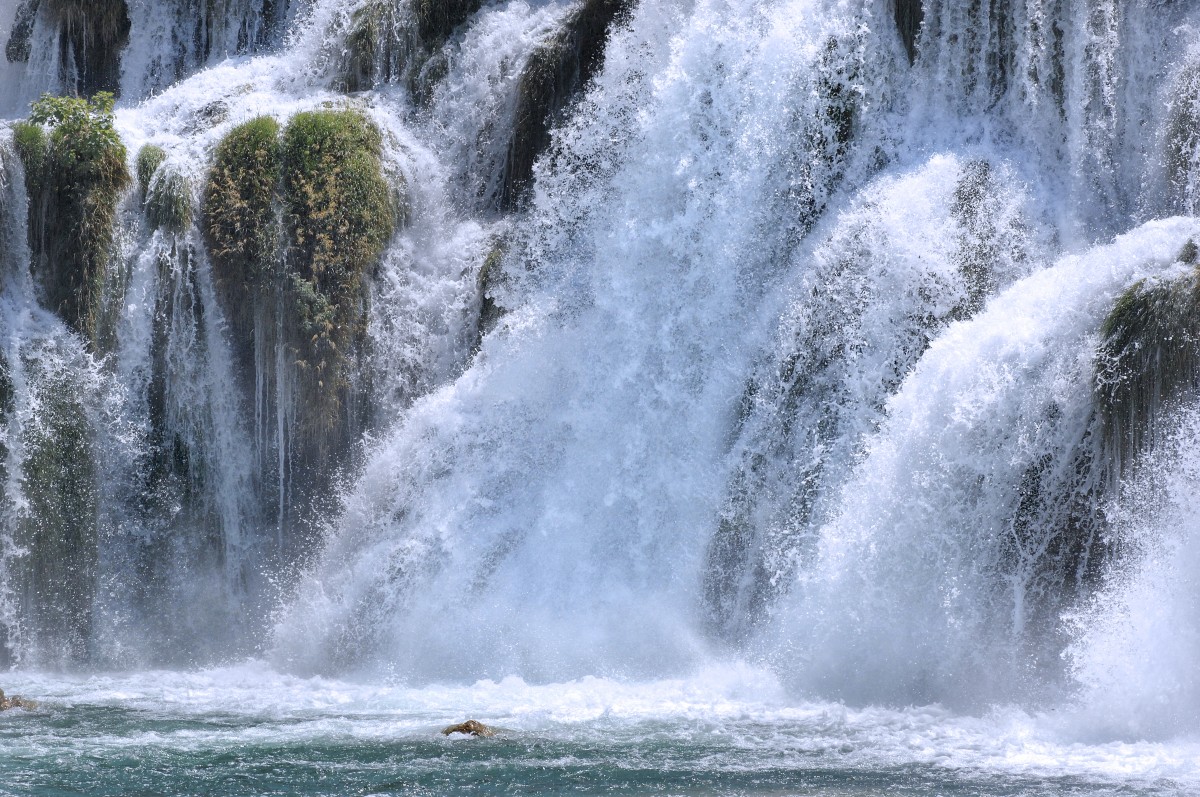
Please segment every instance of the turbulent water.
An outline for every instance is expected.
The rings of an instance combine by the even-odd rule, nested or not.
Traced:
[[[41,93],[116,92],[115,124],[134,172],[145,145],[162,148],[166,160],[121,193],[91,337],[47,299],[37,204],[12,124],[0,125],[0,655],[4,689],[42,699],[39,711],[0,713],[0,792],[118,794],[1187,794],[1199,789],[1200,519],[1200,346],[1197,197],[1200,192],[1200,4],[1159,0],[569,0],[424,3],[416,0],[106,0],[81,13],[69,0],[0,1],[0,30],[12,30],[0,70],[0,115],[15,122]],[[239,304],[212,238],[210,174],[225,138],[244,121],[332,109],[358,113],[380,132],[379,159],[400,223],[368,273],[350,375],[323,430],[283,309]],[[436,730],[471,715],[505,729],[495,740],[441,739]],[[155,196],[175,185],[191,210],[177,228],[160,222]]]

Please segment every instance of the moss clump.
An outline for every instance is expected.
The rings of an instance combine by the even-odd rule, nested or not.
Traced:
[[[166,153],[161,147],[147,144],[140,149],[136,160],[136,173],[139,187],[144,195],[148,194],[151,181],[155,173],[166,160]]]
[[[261,286],[273,279],[279,230],[275,199],[281,171],[281,155],[278,123],[270,117],[261,117],[234,128],[219,144],[206,183],[203,202],[203,223],[218,280],[233,285]]]
[[[322,374],[344,357],[352,342],[363,333],[366,278],[395,229],[397,211],[382,172],[379,131],[359,113],[348,111],[322,111],[296,114],[284,133],[282,150],[285,226],[290,243],[287,258],[294,315],[301,335],[303,362]]]
[[[1127,290],[1117,301],[1101,329],[1102,339],[1096,369],[1097,395],[1106,435],[1105,440],[1115,472],[1119,474],[1154,439],[1158,418],[1182,396],[1200,390],[1200,274],[1194,268],[1185,275],[1171,280],[1155,279],[1140,281]],[[1190,243],[1179,256],[1185,262],[1196,259],[1195,245]]]
[[[18,130],[18,150],[25,166],[30,198],[30,243],[34,256],[34,269],[48,306],[84,337],[94,341],[96,318],[103,279],[114,242],[114,226],[117,202],[130,180],[126,165],[126,151],[113,125],[113,96],[101,93],[91,100],[46,96],[34,103],[31,121]]]
[[[614,23],[627,12],[632,4],[629,0],[586,0],[564,22],[563,27],[533,53],[521,77],[518,89],[518,102],[499,200],[500,210],[510,210],[516,207],[532,177],[534,162],[550,143],[550,131],[561,118],[565,110],[602,65],[609,31]]]
[[[192,222],[192,183],[187,177],[172,169],[162,172],[157,179],[150,184],[145,203],[147,220],[153,227],[177,234],[185,232]]]

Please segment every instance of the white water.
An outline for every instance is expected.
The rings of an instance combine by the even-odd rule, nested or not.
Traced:
[[[230,348],[198,229],[174,242],[145,229],[135,196],[123,207],[124,288],[116,352],[102,369],[78,349],[71,373],[108,400],[94,410],[109,482],[96,658],[115,667],[169,660],[193,663],[258,646],[279,675],[252,669],[242,701],[270,700],[321,725],[327,699],[407,714],[391,729],[402,734],[471,708],[531,733],[598,718],[782,722],[795,731],[781,745],[840,739],[875,762],[1193,784],[1199,712],[1194,414],[1112,494],[1102,463],[1092,385],[1100,328],[1118,295],[1143,276],[1183,272],[1175,256],[1200,229],[1191,212],[1192,183],[1169,172],[1168,141],[1200,12],[1189,4],[1017,1],[1007,31],[956,2],[928,2],[918,62],[910,68],[885,1],[643,0],[610,38],[603,69],[541,160],[529,210],[501,218],[491,209],[523,63],[563,16],[568,3],[493,2],[445,45],[449,70],[423,108],[396,85],[344,98],[336,73],[354,1],[323,0],[301,10],[284,46],[260,56],[237,55],[232,15],[210,57],[186,52],[193,76],[168,87],[160,66],[175,20],[136,3],[117,124],[130,153],[155,142],[198,191],[216,142],[240,121],[349,102],[383,130],[385,169],[408,189],[411,220],[390,245],[371,289],[372,399],[377,417],[314,563],[295,585],[270,567],[282,530],[258,483],[287,444],[286,417],[256,418],[230,396]],[[189,515],[169,532],[125,515],[147,414],[156,304],[166,294],[198,297],[206,312],[170,316],[169,424],[207,458],[202,527],[221,555],[193,551]],[[30,675],[15,686],[68,701],[172,703],[241,675],[224,672],[87,683]],[[27,272],[5,270],[3,323],[9,363],[27,341],[67,334],[29,292]],[[133,578],[143,542],[169,538],[165,618],[153,623]],[[507,312],[475,353],[479,270],[498,239],[507,251],[492,295]],[[23,560],[0,547],[0,622],[19,628],[4,577]],[[853,116],[853,139],[838,144],[840,113]],[[313,675],[409,685],[356,687]],[[757,662],[722,682],[725,660]],[[3,241],[21,241],[19,206]],[[34,86],[8,67],[0,85]],[[37,416],[32,398],[9,426]],[[9,499],[23,489],[9,468]]]

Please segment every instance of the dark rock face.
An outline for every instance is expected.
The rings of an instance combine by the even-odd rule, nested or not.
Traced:
[[[633,6],[632,0],[584,0],[577,10],[568,16],[562,29],[533,53],[520,81],[518,104],[504,170],[501,192],[497,199],[498,209],[505,211],[515,209],[532,177],[534,162],[550,143],[550,132],[570,104],[602,66],[610,28]]]
[[[62,32],[60,60],[62,83],[78,95],[89,96],[104,91],[119,92],[121,53],[127,43],[131,25],[125,0],[42,0],[58,22]]]
[[[32,53],[32,36],[37,12],[42,0],[24,0],[18,8],[13,27],[6,44],[5,53],[7,60],[11,63],[24,63],[28,61]]]
[[[1194,268],[1185,275],[1172,280],[1152,279],[1137,282],[1118,299],[1101,329],[1103,337],[1096,368],[1097,401],[1103,420],[1107,457],[1115,475],[1122,473],[1157,438],[1159,419],[1184,395],[1194,396],[1200,389],[1200,271]],[[1179,256],[1179,262],[1194,264],[1197,258],[1197,246],[1189,241]]]
[[[917,40],[924,17],[924,12],[922,0],[894,0],[894,18],[910,62],[915,62],[917,54]]]

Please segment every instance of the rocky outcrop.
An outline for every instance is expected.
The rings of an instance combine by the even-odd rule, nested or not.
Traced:
[[[923,0],[893,0],[894,6],[893,10],[896,26],[911,63],[915,62],[917,55],[917,43],[920,30],[924,17]]]
[[[113,126],[113,96],[101,93],[91,100],[46,97],[35,104],[31,121],[16,126],[15,142],[25,167],[29,198],[29,235],[33,258],[32,271],[39,284],[46,306],[61,316],[72,329],[99,346],[98,314],[105,271],[112,254],[117,203],[130,180],[125,161],[127,152]]]
[[[7,697],[2,689],[0,691],[0,711],[4,711],[14,709],[21,709],[29,711],[36,710],[39,705],[37,701],[18,696]]]
[[[263,417],[276,418],[288,428],[286,441],[276,438],[271,444],[281,448],[272,466],[287,470],[275,483],[286,484],[291,495],[277,503],[287,511],[310,515],[333,494],[333,474],[344,465],[366,422],[366,386],[358,379],[368,317],[369,279],[401,216],[399,200],[382,172],[380,131],[360,113],[348,109],[298,113],[281,133],[276,121],[262,117],[233,129],[218,146],[204,195],[203,224],[221,305],[231,325],[244,393]]]
[[[18,10],[14,26],[6,44],[6,57],[11,62],[29,61],[34,43],[32,39],[39,16],[58,29],[60,83],[68,92],[88,96],[104,91],[115,92],[119,91],[121,54],[128,41],[131,25],[125,0],[24,0]]]
[[[602,66],[610,29],[633,5],[632,0],[584,0],[567,17],[561,29],[534,51],[521,77],[511,139],[508,147],[501,190],[497,199],[499,210],[511,210],[515,208],[532,178],[534,162],[550,143],[550,131],[560,121],[571,103]]]
[[[1118,299],[1102,327],[1102,341],[1097,360],[1096,375],[1097,404],[1102,417],[1109,464],[1115,475],[1119,475],[1155,440],[1158,422],[1166,411],[1183,396],[1200,393],[1200,268],[1195,267],[1200,257],[1196,244],[1190,241],[1179,254],[1178,261],[1193,266],[1186,274],[1172,279],[1152,278],[1135,283]]]

